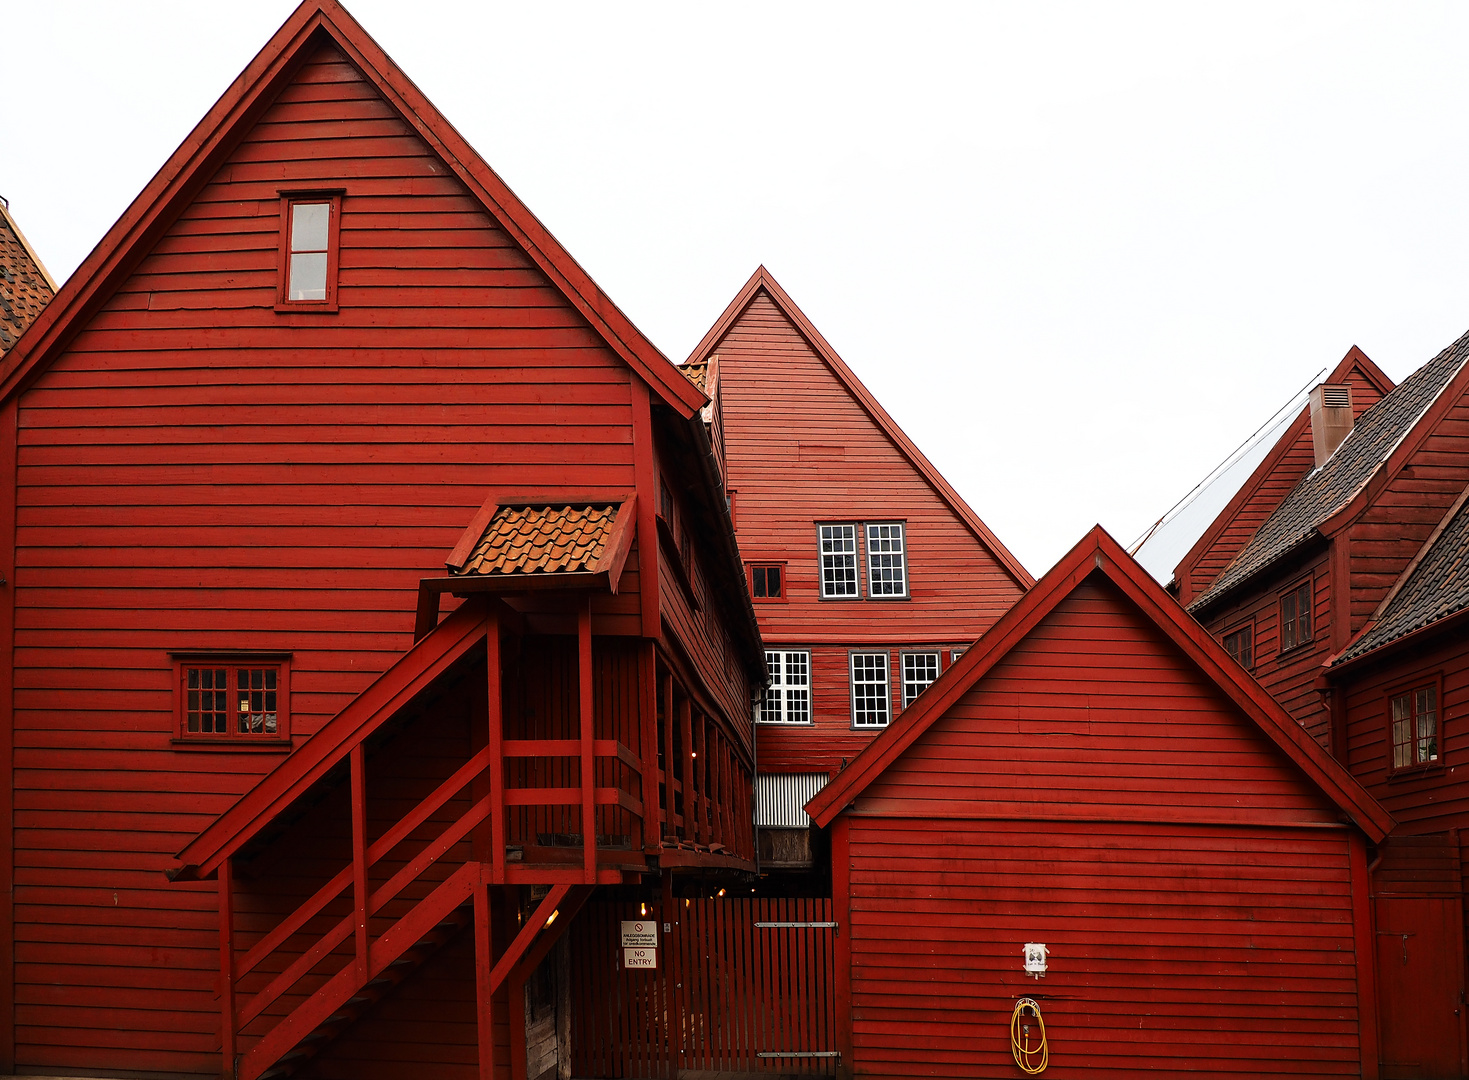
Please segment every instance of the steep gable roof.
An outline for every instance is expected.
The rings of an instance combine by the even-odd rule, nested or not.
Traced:
[[[762,290],[790,321],[819,357],[893,444],[906,458],[1018,584],[1027,588],[1036,580],[1003,544],[895,422],[762,264],[756,270],[683,364],[692,381],[704,377],[700,367],[706,364],[720,342]]]
[[[1180,560],[1174,570],[1174,582],[1181,588],[1180,599],[1187,605],[1193,601],[1191,575],[1198,564],[1221,540],[1223,535],[1268,482],[1273,479],[1299,447],[1305,451],[1307,472],[1311,465],[1310,403],[1301,408],[1294,419],[1228,502]],[[1349,383],[1353,375],[1385,396],[1393,391],[1395,384],[1359,347],[1353,345],[1323,381],[1328,384]]]
[[[0,397],[8,397],[36,377],[99,308],[210,177],[306,59],[324,43],[336,47],[400,115],[604,340],[674,411],[687,418],[696,415],[707,399],[647,340],[381,48],[336,0],[304,0],[163,166],[46,308],[28,335],[0,363]]]
[[[1469,610],[1469,487],[1466,487],[1368,621],[1329,666],[1337,668],[1440,622]]]
[[[8,352],[54,296],[56,288],[54,281],[8,211],[8,206],[0,201],[0,358]]]
[[[1434,412],[1435,403],[1457,399],[1458,392],[1444,393],[1452,387],[1462,392],[1469,355],[1469,334],[1463,336],[1410,376],[1359,418],[1351,433],[1324,465],[1305,476],[1208,590],[1189,606],[1192,611],[1201,609],[1319,534],[1332,518],[1346,510],[1380,471],[1392,465],[1394,456],[1399,455],[1398,466],[1405,458],[1399,450],[1414,441],[1415,429]]]
[[[1102,528],[1098,525],[1004,615],[993,627],[805,807],[818,825],[826,826],[1017,645],[1081,583],[1096,572],[1105,576],[1324,794],[1333,803],[1375,841],[1386,835],[1393,823],[1391,817],[1355,780],[1295,722]]]

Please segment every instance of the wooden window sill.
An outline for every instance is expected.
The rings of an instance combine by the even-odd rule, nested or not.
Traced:
[[[213,751],[268,752],[287,752],[292,748],[293,744],[290,738],[263,739],[205,738],[185,738],[175,737],[170,740],[171,745],[176,749]]]

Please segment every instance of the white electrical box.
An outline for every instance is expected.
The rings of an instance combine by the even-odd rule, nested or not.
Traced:
[[[1024,971],[1038,979],[1044,976],[1047,970],[1047,958],[1049,951],[1046,945],[1042,943],[1026,943],[1023,948],[1024,956]]]

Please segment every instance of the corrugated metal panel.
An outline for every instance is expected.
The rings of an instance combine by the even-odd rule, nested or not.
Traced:
[[[824,787],[830,777],[824,773],[811,774],[760,774],[755,777],[756,825],[765,828],[807,828],[810,824],[810,819],[803,809],[804,805]]]

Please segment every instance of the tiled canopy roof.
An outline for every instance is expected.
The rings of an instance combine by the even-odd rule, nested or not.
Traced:
[[[707,381],[707,372],[708,366],[707,362],[691,362],[678,365],[678,370],[695,386],[700,390],[706,393],[708,392]]]
[[[0,211],[0,355],[6,353],[54,295],[54,290],[44,270],[38,263],[7,212]]]
[[[1430,545],[1418,564],[1376,620],[1344,650],[1335,663],[1344,663],[1390,643],[1432,623],[1469,608],[1469,500],[1460,505],[1451,519]]]
[[[1469,334],[1466,334],[1413,374],[1361,416],[1350,434],[1325,464],[1304,477],[1209,589],[1188,607],[1196,611],[1309,539],[1320,525],[1348,503],[1389,456],[1469,358]]]
[[[570,506],[516,506],[498,508],[457,576],[512,575],[539,575],[593,571],[604,553],[619,507],[613,504]]]

